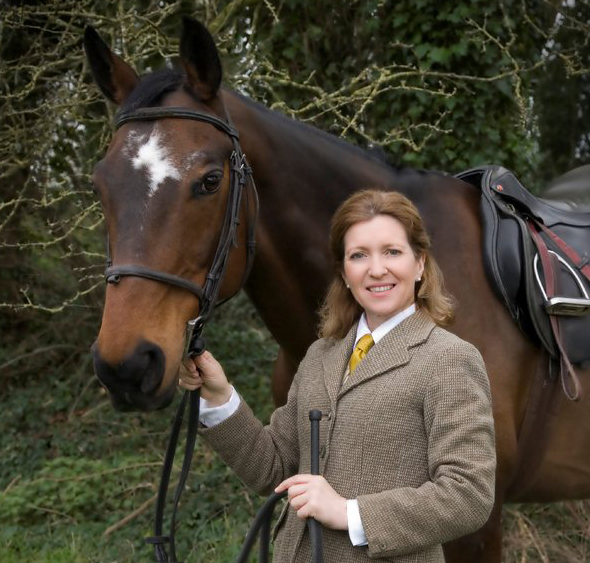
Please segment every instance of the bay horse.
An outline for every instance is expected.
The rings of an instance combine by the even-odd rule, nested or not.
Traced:
[[[496,506],[483,530],[444,546],[448,562],[498,563],[501,559],[501,508],[504,501],[543,502],[590,497],[590,411],[587,398],[573,404],[560,397],[542,461],[529,482],[509,490],[517,468],[519,431],[535,371],[544,357],[541,348],[523,335],[487,281],[482,260],[482,229],[479,213],[479,192],[473,186],[441,173],[393,167],[360,148],[274,112],[221,85],[222,69],[215,43],[205,26],[187,17],[184,21],[180,47],[181,70],[166,69],[142,76],[110,49],[92,27],[86,30],[84,44],[92,73],[103,94],[126,112],[148,107],[185,109],[211,115],[224,122],[230,116],[252,170],[260,200],[260,215],[256,229],[257,251],[244,289],[281,348],[273,372],[272,391],[277,404],[283,403],[295,369],[316,334],[318,308],[332,274],[328,243],[329,220],[339,204],[356,189],[375,187],[402,192],[416,204],[432,237],[434,254],[443,271],[446,285],[457,301],[456,318],[451,330],[477,347],[484,357],[492,387],[498,458]],[[102,202],[113,264],[134,264],[203,285],[214,257],[228,199],[230,155],[234,149],[231,137],[216,126],[199,120],[166,115],[158,119],[127,121],[115,131],[106,154],[94,169],[93,182]],[[199,314],[199,299],[185,288],[134,275],[107,286],[101,328],[93,349],[95,372],[108,390],[114,406],[121,410],[152,410],[167,407],[175,392],[186,321]],[[240,207],[239,222],[218,299],[232,297],[240,288],[247,269],[247,232],[254,201],[252,192],[245,192]]]

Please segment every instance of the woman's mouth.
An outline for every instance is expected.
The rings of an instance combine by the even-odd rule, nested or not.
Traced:
[[[376,293],[382,293],[390,290],[394,288],[394,284],[388,284],[386,285],[371,286],[367,288],[369,292]]]

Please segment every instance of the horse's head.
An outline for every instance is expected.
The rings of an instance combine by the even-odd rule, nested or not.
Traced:
[[[95,167],[93,181],[102,203],[108,235],[110,267],[101,329],[93,348],[95,372],[109,391],[114,406],[121,410],[151,410],[165,407],[171,402],[176,386],[186,323],[206,308],[201,291],[215,263],[215,276],[225,269],[216,257],[220,240],[225,240],[229,257],[226,274],[219,286],[218,299],[233,295],[240,287],[246,267],[246,195],[236,204],[233,198],[230,177],[236,174],[235,158],[229,159],[235,149],[230,127],[224,130],[226,116],[220,91],[221,67],[218,52],[208,31],[198,22],[185,18],[180,50],[183,71],[165,70],[139,77],[133,68],[110,50],[93,28],[86,28],[84,46],[93,76],[104,95],[120,107],[118,125],[105,156]],[[226,207],[236,206],[242,219],[235,235],[237,246],[227,240]],[[171,108],[177,109],[150,114],[153,108]],[[206,119],[213,115],[213,124]]]

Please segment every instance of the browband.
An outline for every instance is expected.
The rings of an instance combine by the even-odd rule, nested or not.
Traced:
[[[239,141],[239,133],[236,129],[221,119],[212,114],[201,112],[180,107],[149,107],[117,112],[116,117],[116,127],[117,129],[129,121],[137,121],[154,120],[164,118],[169,118],[192,119],[208,123],[214,126],[231,137]]]

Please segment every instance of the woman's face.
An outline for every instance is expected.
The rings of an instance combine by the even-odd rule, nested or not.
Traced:
[[[422,275],[424,267],[424,257],[416,258],[410,245],[404,228],[400,221],[388,215],[378,215],[368,220],[357,223],[348,229],[344,237],[344,255],[343,278],[356,300],[365,312],[369,328],[373,330],[382,323],[413,303],[415,283]]]

